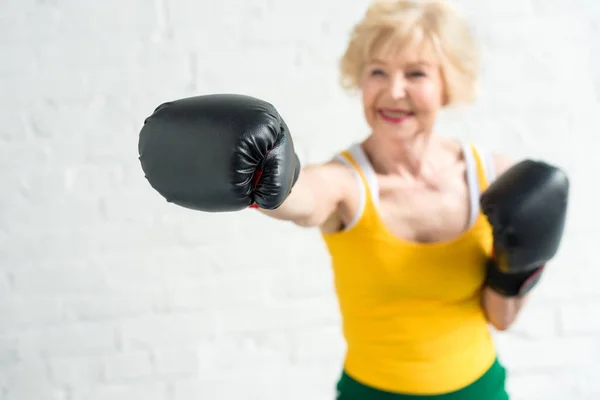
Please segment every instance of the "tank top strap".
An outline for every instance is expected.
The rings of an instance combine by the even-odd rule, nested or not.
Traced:
[[[357,181],[359,192],[359,204],[356,212],[353,218],[346,226],[343,230],[348,230],[356,225],[366,211],[374,209],[379,201],[379,192],[377,179],[374,171],[368,159],[364,153],[361,146],[357,143],[336,155],[335,159],[342,162],[351,168]]]
[[[472,143],[470,145],[475,162],[477,173],[480,193],[483,193],[494,180],[495,178],[494,163],[493,158],[491,153],[486,151],[482,151],[479,147]]]

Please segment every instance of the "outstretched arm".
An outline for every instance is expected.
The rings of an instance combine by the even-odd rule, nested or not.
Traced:
[[[351,171],[346,165],[336,161],[331,161],[324,164],[306,166],[301,171],[296,184],[290,194],[281,206],[274,210],[259,209],[260,212],[272,218],[290,221],[300,226],[309,227],[317,227],[322,225],[331,215],[337,211],[340,204],[348,194],[350,189],[355,181]]]

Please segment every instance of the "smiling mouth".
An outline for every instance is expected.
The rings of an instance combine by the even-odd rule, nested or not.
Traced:
[[[414,112],[404,110],[400,110],[380,109],[378,113],[382,119],[388,122],[393,123],[399,123],[403,122],[414,115]]]

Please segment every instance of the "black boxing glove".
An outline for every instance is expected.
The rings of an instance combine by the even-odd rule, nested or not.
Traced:
[[[486,285],[501,295],[508,297],[522,297],[536,285],[540,278],[544,267],[557,253],[563,234],[566,219],[569,191],[569,181],[567,175],[558,168],[543,162],[525,160],[514,165],[501,175],[482,195],[480,201],[482,211],[487,217],[493,229],[494,245],[494,255],[487,263],[487,272]]]
[[[150,185],[169,202],[190,209],[211,212],[226,212],[244,209],[255,204],[263,209],[274,209],[280,206],[290,193],[300,171],[300,163],[295,151],[291,135],[283,119],[271,104],[252,97],[230,94],[215,94],[182,99],[162,104],[145,121],[139,136],[138,152],[141,166]]]

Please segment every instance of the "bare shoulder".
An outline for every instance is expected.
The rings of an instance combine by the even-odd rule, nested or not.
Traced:
[[[359,202],[359,191],[357,183],[356,172],[352,166],[338,159],[335,158],[317,167],[327,186],[323,187],[323,191],[333,191],[336,201],[336,205],[327,216],[320,225],[320,230],[324,233],[331,233],[339,231],[346,224],[351,220]]]
[[[336,158],[331,159],[322,163],[309,165],[302,170],[302,173],[312,175],[314,179],[317,179],[330,188],[335,188],[339,190],[342,190],[353,181],[353,169],[351,166]]]
[[[333,158],[322,163],[309,166],[303,169],[302,173],[309,178],[317,192],[321,196],[324,201],[326,198],[338,205],[346,201],[354,185],[355,180],[352,166],[336,158]]]
[[[494,168],[496,172],[496,177],[502,174],[511,167],[515,164],[515,160],[507,155],[503,153],[492,153],[492,157],[494,164]]]

